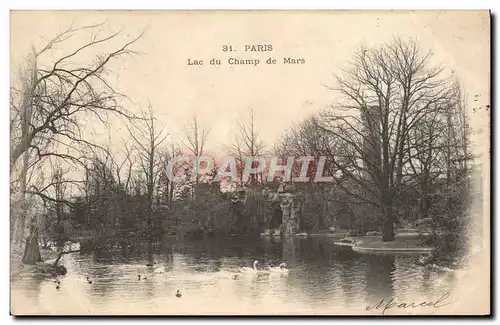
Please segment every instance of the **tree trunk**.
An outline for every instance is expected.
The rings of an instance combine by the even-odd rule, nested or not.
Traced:
[[[384,219],[382,231],[383,235],[382,240],[383,242],[387,242],[394,241],[395,237],[394,224],[394,218],[392,208],[391,206],[386,206],[384,209]]]
[[[153,243],[151,239],[148,240],[147,257],[147,262],[149,265],[153,265],[154,264],[153,255]]]
[[[38,229],[35,222],[35,220],[33,217],[31,224],[30,234],[27,239],[24,252],[23,259],[23,263],[28,264],[36,264],[36,262],[42,262],[41,257],[38,240]]]
[[[12,148],[11,146],[10,171],[11,175],[18,159],[24,154],[25,154],[23,165],[23,172],[25,173],[27,169],[27,159],[28,161],[27,152],[33,139],[33,133],[30,133],[30,125],[32,118],[33,93],[34,93],[37,81],[37,55],[34,46],[32,45],[31,77],[25,79],[25,82],[22,93],[23,96],[21,104],[21,128],[21,140]]]
[[[429,192],[427,188],[425,188],[422,195],[420,207],[421,208],[420,212],[420,216],[423,220],[424,219],[429,217],[430,203]]]

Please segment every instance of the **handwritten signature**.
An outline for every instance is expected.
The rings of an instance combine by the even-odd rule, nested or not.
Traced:
[[[367,311],[374,310],[382,310],[382,316],[388,310],[392,308],[399,308],[403,309],[414,308],[425,308],[423,307],[440,308],[449,305],[453,303],[453,301],[449,301],[450,296],[450,292],[445,292],[440,298],[435,301],[425,302],[427,301],[418,302],[418,303],[414,301],[410,302],[397,302],[393,297],[389,300],[382,299],[376,304],[371,306],[367,306],[366,309]]]

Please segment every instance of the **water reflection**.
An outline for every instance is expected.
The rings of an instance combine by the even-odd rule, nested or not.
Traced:
[[[370,270],[365,273],[366,280],[367,304],[372,305],[376,302],[382,299],[387,300],[391,299],[394,295],[393,280],[395,269],[395,255],[389,255],[367,256],[364,258],[366,265],[366,270]]]
[[[32,276],[26,272],[13,277],[11,283],[13,305],[23,306],[23,312],[41,313],[108,314],[176,314],[225,313],[246,314],[250,313],[325,314],[343,313],[348,308],[361,313],[368,304],[392,297],[403,298],[421,294],[432,298],[451,288],[455,279],[453,273],[416,266],[417,256],[397,255],[367,255],[354,252],[350,248],[334,246],[332,238],[319,237],[293,238],[270,237],[254,239],[229,238],[198,241],[176,240],[168,238],[157,244],[142,242],[129,243],[118,247],[109,246],[95,251],[87,250],[83,253],[66,255],[62,262],[68,269],[68,274],[61,278],[61,290],[56,290],[53,280]],[[290,271],[286,275],[277,273],[258,275],[237,273],[242,266],[251,267],[254,260],[271,263],[287,262]],[[183,293],[182,298],[174,297],[177,289]],[[86,282],[87,275],[93,280],[92,285]]]

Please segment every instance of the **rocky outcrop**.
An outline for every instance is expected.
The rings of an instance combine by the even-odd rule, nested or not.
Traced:
[[[293,235],[299,232],[300,216],[300,203],[295,200],[293,193],[286,193],[279,196],[281,200],[280,205],[283,214],[282,221],[282,235]]]
[[[246,217],[245,210],[245,205],[247,200],[247,196],[246,191],[242,190],[234,193],[231,199],[231,205],[232,233],[247,233],[250,226],[250,220]]]
[[[295,193],[294,188],[288,184],[283,183],[278,190],[278,194],[280,201],[280,207],[282,211],[282,235],[294,235],[299,232],[302,203],[302,201],[299,196]]]

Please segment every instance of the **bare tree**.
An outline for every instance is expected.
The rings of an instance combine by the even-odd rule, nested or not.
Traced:
[[[109,63],[119,58],[136,53],[130,48],[141,36],[117,45],[114,50],[107,52],[98,49],[102,45],[111,44],[119,40],[120,32],[104,35],[104,23],[76,28],[72,26],[49,41],[40,49],[33,48],[31,56],[27,60],[28,65],[20,72],[21,87],[17,87],[15,82],[11,88],[10,121],[11,152],[10,163],[10,173],[15,179],[18,161],[23,155],[20,181],[21,201],[24,201],[29,187],[25,176],[29,168],[36,168],[40,169],[45,160],[51,157],[72,164],[86,165],[80,154],[82,146],[98,146],[85,138],[81,121],[91,119],[106,126],[108,113],[130,118],[134,116],[120,105],[120,100],[127,97],[118,92],[108,81]],[[86,40],[83,44],[54,59],[50,66],[41,66],[37,63],[41,57],[51,55],[56,48],[64,44],[68,39],[81,36]],[[84,62],[83,54],[90,51],[95,51],[94,61]],[[41,191],[33,189],[33,193],[48,199],[50,198]],[[31,155],[36,156],[32,162],[26,162]],[[15,224],[15,219],[11,215],[11,224]],[[90,38],[84,38],[87,32]]]
[[[308,176],[312,182],[314,176],[310,177],[311,171],[316,170],[316,163],[322,157],[331,158],[334,154],[336,143],[321,127],[319,115],[313,115],[308,117],[300,123],[293,126],[287,130],[278,143],[279,143],[275,149],[277,155],[286,161],[288,155],[294,157],[307,156],[312,157],[313,161],[309,165]],[[301,168],[300,161],[295,161],[289,181],[294,177],[299,175]],[[326,165],[325,172],[331,175],[335,172],[330,165]]]
[[[180,190],[185,184],[185,182],[178,180],[170,179],[168,173],[167,168],[174,158],[181,155],[182,151],[180,147],[172,143],[170,146],[163,148],[159,154],[162,162],[160,181],[158,185],[160,194],[164,199],[166,204],[171,208],[172,204]],[[176,176],[180,174],[185,175],[185,170],[188,165],[188,162],[176,162],[176,164],[172,166],[172,176]]]
[[[124,141],[123,146],[123,152],[124,156],[123,160],[119,163],[115,163],[116,176],[119,186],[121,186],[126,194],[129,193],[131,177],[132,177],[132,170],[135,163],[134,155],[134,151],[132,147]],[[125,167],[125,173],[123,176],[123,170]]]
[[[32,118],[32,106],[34,87],[34,81],[36,78],[36,51],[32,47],[32,53],[26,59],[26,66],[21,68],[19,73],[21,88],[19,89],[12,87],[11,92],[11,97],[10,108],[11,112],[10,129],[12,136],[14,128],[18,128],[21,130],[20,137],[27,137]],[[11,180],[11,185],[18,182],[19,186],[19,192],[20,196],[18,200],[20,208],[11,210],[11,226],[10,228],[11,242],[14,238],[14,231],[17,227],[20,237],[24,237],[25,220],[27,213],[27,201],[26,194],[28,183],[28,175],[30,167],[30,153],[28,150],[22,154],[23,159],[20,168],[20,175],[17,180],[11,169],[11,177],[14,176]],[[18,213],[17,218],[13,218],[13,213]]]
[[[256,128],[255,115],[253,108],[250,108],[247,119],[237,122],[237,132],[235,136],[234,141],[227,149],[229,154],[235,158],[239,170],[240,180],[240,186],[243,181],[243,171],[245,163],[244,159],[251,157],[256,157],[262,155],[264,152],[265,146],[258,133]],[[253,183],[259,180],[252,173],[250,182]],[[262,180],[262,173],[259,174],[261,182]]]
[[[227,150],[230,155],[235,158],[237,172],[237,176],[239,176],[239,186],[243,185],[243,170],[245,162],[245,157],[243,145],[240,138],[241,137],[235,136],[234,141],[232,144],[227,147]]]
[[[184,131],[187,141],[184,145],[188,150],[194,157],[194,161],[196,164],[196,158],[202,156],[204,151],[206,141],[210,130],[205,128],[199,124],[199,122],[196,116],[192,116],[191,123],[185,126]],[[199,180],[199,176],[196,172],[195,183],[195,190]],[[199,166],[193,166],[197,173]]]
[[[325,111],[322,116],[324,130],[343,143],[337,151],[333,164],[346,176],[356,183],[361,189],[356,193],[350,192],[360,199],[380,209],[383,216],[383,241],[394,241],[394,224],[397,220],[393,208],[393,204],[402,191],[403,171],[408,164],[408,139],[412,131],[424,120],[437,112],[449,109],[453,91],[449,78],[443,77],[442,68],[432,68],[429,63],[430,52],[424,53],[415,41],[404,42],[398,38],[379,48],[363,48],[355,54],[349,69],[343,71],[345,75],[337,77],[338,87],[332,89],[339,92],[345,100]]]
[[[107,68],[108,63],[115,59],[135,53],[128,48],[137,41],[142,35],[118,47],[110,53],[96,54],[96,60],[90,63],[70,68],[72,60],[78,60],[80,54],[86,51],[93,50],[97,51],[99,45],[114,41],[120,33],[103,36],[101,35],[103,24],[99,24],[77,28],[71,27],[48,42],[46,46],[39,51],[33,50],[33,65],[30,78],[26,80],[26,84],[21,95],[20,105],[10,105],[13,112],[11,122],[11,154],[10,165],[12,169],[22,154],[31,148],[37,150],[40,158],[47,156],[58,156],[58,152],[44,152],[34,143],[37,138],[48,141],[56,139],[59,145],[65,145],[69,147],[74,143],[88,144],[82,135],[79,120],[91,115],[104,124],[107,114],[114,113],[128,117],[132,116],[119,103],[119,98],[125,98],[108,83],[106,75],[110,72]],[[36,62],[40,56],[52,50],[56,46],[79,33],[91,30],[91,40],[58,59],[49,68],[37,67]],[[71,159],[72,157],[59,154],[60,158]],[[22,126],[20,135],[17,127],[20,123]]]
[[[155,200],[154,202],[155,189],[158,183],[162,169],[162,160],[160,154],[160,147],[167,137],[163,132],[163,127],[158,125],[158,121],[154,116],[153,110],[150,104],[148,110],[140,121],[132,124],[132,128],[128,129],[131,136],[135,143],[140,169],[145,178],[147,203],[147,215],[146,219],[147,225],[147,231],[149,235],[152,228],[152,224]]]

